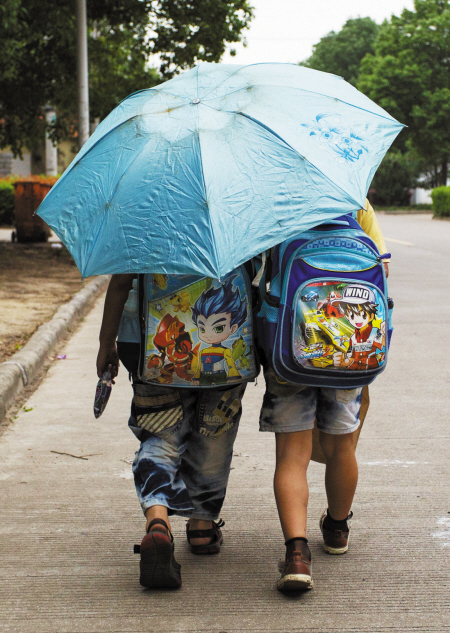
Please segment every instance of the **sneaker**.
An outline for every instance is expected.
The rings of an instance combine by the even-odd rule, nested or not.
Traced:
[[[323,538],[323,547],[326,552],[333,555],[338,555],[346,553],[348,549],[349,536],[351,527],[351,520],[353,516],[353,512],[350,512],[346,520],[346,529],[330,529],[330,521],[328,521],[327,529],[324,528],[324,523],[327,516],[327,510],[325,510],[321,516],[319,526],[322,532]]]
[[[281,573],[281,577],[277,584],[278,591],[301,591],[313,588],[313,583],[311,575],[311,568],[312,568],[310,551],[307,543],[298,539],[291,539],[287,545],[285,561],[280,561],[279,566],[279,570]]]
[[[174,557],[174,548],[173,537],[165,521],[161,519],[155,519],[149,524],[147,534],[144,538],[139,546],[135,546],[134,552],[141,554],[140,565],[140,584],[145,587],[150,588],[180,588],[182,583],[180,571],[181,567]],[[156,525],[162,525],[160,529],[150,529]]]

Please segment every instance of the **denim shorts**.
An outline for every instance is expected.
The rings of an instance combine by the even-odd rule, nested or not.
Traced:
[[[242,411],[241,402],[246,387],[246,383],[211,389],[177,388],[149,385],[133,381],[134,395],[129,426],[142,443],[132,464],[136,490],[143,512],[155,505],[165,506],[170,514],[207,520],[217,520],[225,497],[234,444]]]
[[[360,426],[359,415],[361,406],[362,388],[348,390],[300,385],[278,381],[274,371],[266,368],[265,372],[266,388],[260,416],[260,431],[269,431],[277,433],[287,433],[313,429],[316,423],[318,430],[335,435],[352,433]]]

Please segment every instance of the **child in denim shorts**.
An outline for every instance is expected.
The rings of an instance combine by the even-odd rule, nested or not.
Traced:
[[[266,387],[260,418],[260,430],[276,433],[276,467],[274,479],[275,496],[286,548],[285,562],[280,565],[281,577],[277,585],[280,591],[312,589],[313,584],[311,573],[311,556],[306,535],[308,496],[307,471],[312,451],[312,431],[316,420],[320,438],[320,444],[326,459],[325,483],[328,505],[320,520],[324,548],[327,553],[337,555],[347,552],[352,513],[351,507],[357,484],[358,470],[354,447],[353,434],[359,427],[359,415],[361,403],[361,389],[346,390],[293,384],[279,380],[272,369],[264,367]],[[367,201],[365,208],[358,213],[357,220],[365,231],[375,242],[381,254],[386,252],[384,239],[372,208]],[[388,264],[385,262],[385,272],[388,277]]]
[[[221,529],[224,521],[217,521],[224,501],[231,463],[233,447],[241,415],[241,402],[247,383],[232,382],[222,387],[205,389],[168,387],[143,383],[133,374],[133,397],[129,426],[141,443],[133,464],[133,471],[137,495],[146,518],[146,534],[140,546],[140,581],[143,586],[155,588],[177,588],[181,586],[180,566],[174,556],[174,547],[169,517],[175,514],[189,519],[185,530],[194,554],[214,554],[219,552],[223,539]],[[123,310],[136,275],[123,274],[112,276],[106,295],[97,362],[97,372],[99,376],[109,367],[113,379],[118,374],[119,360],[116,341]]]

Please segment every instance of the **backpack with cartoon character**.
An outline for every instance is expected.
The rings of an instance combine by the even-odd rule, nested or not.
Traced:
[[[383,261],[389,254],[380,255],[376,245],[351,215],[346,215],[302,233],[275,247],[271,261],[270,290],[266,291],[266,278],[260,284],[263,297],[262,305],[257,317],[258,342],[267,362],[274,370],[280,380],[299,384],[350,389],[370,384],[385,367],[392,330],[391,320],[393,303],[388,297]]]
[[[258,375],[259,367],[254,351],[251,272],[242,266],[229,273],[222,281],[191,275],[174,275],[152,274],[138,275],[124,308],[118,336],[118,350],[120,359],[130,372],[134,372],[140,382],[178,387],[217,387],[252,380]]]

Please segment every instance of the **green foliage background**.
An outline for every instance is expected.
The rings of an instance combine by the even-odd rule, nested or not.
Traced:
[[[12,225],[14,221],[14,188],[12,183],[8,180],[0,180],[0,225]]]
[[[422,159],[422,169],[435,175],[430,179],[445,185],[448,171],[448,158],[450,151],[450,0],[415,0],[415,11],[404,10],[400,17],[392,16],[391,20],[383,22],[374,45],[374,53],[366,55],[362,60],[357,87],[399,120],[408,125],[408,129],[396,145],[404,151],[411,149]]]
[[[445,186],[441,186],[434,189],[431,194],[432,200],[432,205],[435,216],[440,217],[450,217],[450,187]]]
[[[450,151],[450,0],[415,0],[414,11],[405,9],[400,16],[394,16],[378,25],[369,18],[349,19],[338,34],[332,31],[315,46],[312,56],[302,63],[306,66],[339,75],[354,85],[400,121],[408,126],[398,137],[375,174],[372,187],[376,192],[375,202],[379,204],[396,205],[407,204],[410,190],[419,184],[425,188],[446,184],[448,172],[448,158]]]
[[[373,46],[380,28],[370,17],[349,19],[338,33],[332,31],[322,38],[313,48],[313,54],[300,65],[340,76],[356,87],[361,63],[366,54],[373,53]]]
[[[200,60],[219,61],[227,45],[241,40],[241,33],[252,17],[252,8],[246,0],[96,0],[88,2],[90,117],[102,119],[128,94],[154,85]],[[26,144],[31,150],[36,139],[42,139],[47,126],[43,113],[45,106],[50,105],[57,109],[57,118],[49,129],[55,141],[70,137],[74,133],[77,117],[76,32],[75,3],[58,0],[2,0],[0,7],[0,147],[10,146],[16,156]],[[148,63],[156,52],[162,61],[159,70],[149,68]]]

